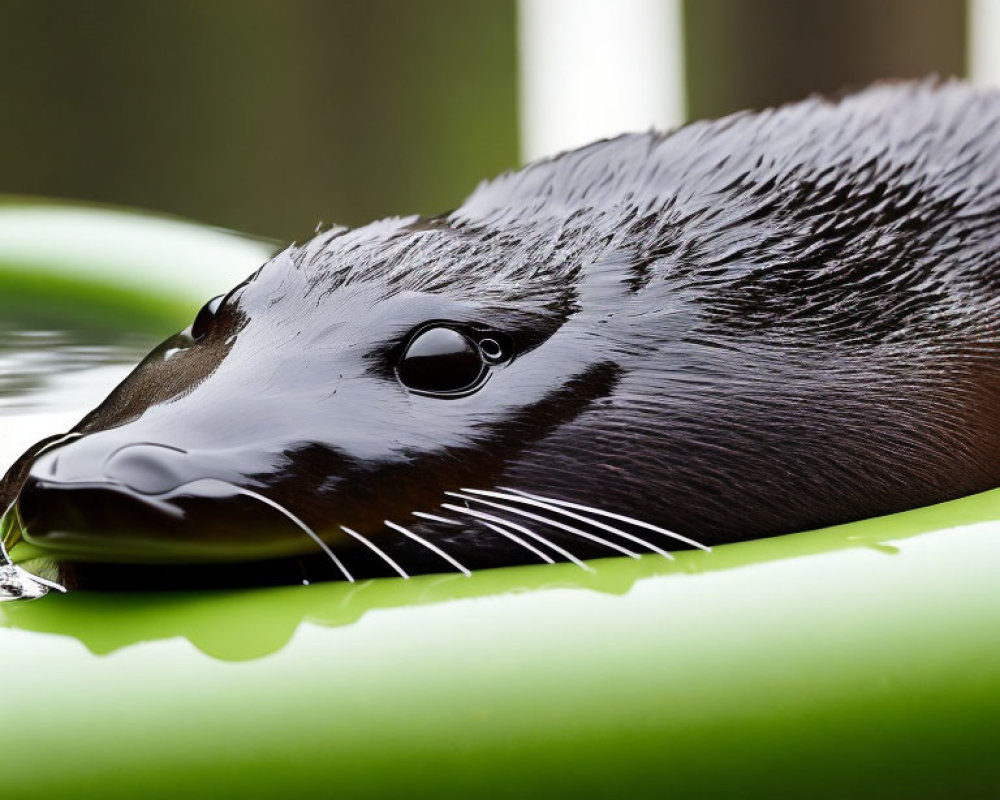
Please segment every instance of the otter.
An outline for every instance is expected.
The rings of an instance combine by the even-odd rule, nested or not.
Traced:
[[[670,133],[628,134],[547,159],[481,184],[458,209],[440,216],[385,219],[356,229],[332,228],[279,254],[229,293],[206,304],[189,328],[164,342],[68,434],[29,449],[0,483],[9,543],[21,538],[59,565],[62,582],[84,588],[215,586],[397,576],[569,560],[587,569],[589,559],[703,547],[812,529],[933,504],[995,487],[1000,477],[1000,93],[938,81],[877,85],[835,101],[817,97],[775,109],[690,124]]]

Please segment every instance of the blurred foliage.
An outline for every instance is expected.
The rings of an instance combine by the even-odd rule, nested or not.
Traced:
[[[517,157],[514,5],[508,0],[421,0],[172,0],[168,2],[105,0],[71,3],[58,0],[0,0],[0,106],[4,111],[0,137],[0,192],[63,196],[158,209],[279,239],[308,237],[319,220],[349,224],[397,213],[436,213],[457,205],[479,180],[516,164]]]
[[[154,294],[115,284],[109,280],[103,281],[20,268],[0,257],[0,331],[72,331],[76,340],[82,342],[107,342],[119,339],[123,330],[144,340],[150,346],[160,339],[177,331],[179,325],[191,317],[191,303],[165,292]],[[0,350],[9,345],[4,336],[0,336]]]
[[[161,210],[281,240],[308,237],[318,222],[356,224],[390,214],[437,213],[456,206],[477,182],[517,163],[516,0],[87,0],[0,0],[0,110],[0,192],[70,197]],[[883,78],[963,73],[967,3],[950,0],[684,0],[689,118],[701,118],[797,99],[816,91],[833,92]]]
[[[961,0],[684,0],[684,34],[687,51],[688,118],[714,117],[747,108],[762,108],[800,99],[815,92],[834,94],[886,78],[913,78],[931,75],[954,76],[965,73],[966,3]]]

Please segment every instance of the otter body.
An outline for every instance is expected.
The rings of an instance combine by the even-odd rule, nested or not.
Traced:
[[[154,352],[67,437],[35,447],[10,470],[0,489],[22,537],[63,564],[65,579],[93,586],[223,584],[390,575],[623,555],[771,536],[905,510],[1000,485],[1000,95],[957,83],[880,85],[835,103],[819,99],[692,125],[668,134],[625,135],[543,161],[480,186],[457,211],[438,217],[383,220],[354,230],[334,229],[284,251]]]

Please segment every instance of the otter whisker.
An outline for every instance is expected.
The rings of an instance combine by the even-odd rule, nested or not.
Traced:
[[[308,535],[333,562],[349,582],[354,583],[354,578],[327,544],[304,522],[289,510],[279,503],[250,489],[226,483],[228,487],[239,493],[261,502],[279,512]]]
[[[551,564],[555,563],[553,558],[533,545],[523,539],[512,532],[505,529],[500,526],[484,520],[480,520],[481,524],[499,534],[521,546],[538,556],[545,562]]]
[[[17,502],[17,496],[6,508],[0,516],[0,553],[7,563],[12,563],[6,549],[7,520]]]
[[[25,577],[29,584],[34,583],[47,588],[55,590],[61,593],[66,593],[67,589],[61,584],[41,577],[14,564],[9,555],[4,544],[0,540],[0,578],[6,571],[8,580],[14,579],[20,583],[22,590]],[[25,597],[23,593],[12,595],[12,598]],[[38,590],[38,595],[44,594],[44,590]]]
[[[491,491],[463,488],[463,492],[518,502],[527,504],[586,523],[592,526],[614,534],[647,548],[652,552],[671,560],[675,559],[672,554],[658,547],[646,540],[614,527],[532,497],[531,498]]]
[[[443,523],[451,525],[461,525],[462,523],[456,520],[449,519],[436,515],[425,512],[415,511],[411,515],[424,519]]]
[[[408,580],[410,576],[389,556],[371,541],[356,531],[344,525],[340,525],[341,530],[353,537],[368,547],[380,557],[404,579]]]
[[[8,516],[12,511],[17,502],[15,498],[0,516],[0,570],[6,567],[18,574],[26,577],[31,581],[49,589],[55,590],[61,593],[66,593],[67,589],[62,585],[34,574],[13,563],[6,546],[4,535],[6,531],[6,524]]]
[[[710,547],[675,532],[627,516],[580,504],[567,501],[543,497],[519,490],[507,487],[497,487],[505,491],[524,497],[544,501],[559,506],[576,509],[619,521],[624,522],[649,530],[657,532],[707,552],[712,551]]]
[[[402,526],[385,519],[384,524],[392,529],[397,531],[421,544],[454,566],[467,577],[471,577],[471,572],[454,558],[432,543],[412,532]]]
[[[511,528],[532,538],[549,547],[554,551],[587,572],[594,572],[594,570],[567,550],[554,543],[524,526],[482,511],[442,502],[442,507],[461,513],[469,515],[481,520],[488,520]]]
[[[640,555],[625,547],[596,535],[548,518],[516,507],[490,501],[477,497],[449,491],[444,494],[464,500],[479,503],[502,510],[543,523],[607,547],[631,558],[638,559]]]

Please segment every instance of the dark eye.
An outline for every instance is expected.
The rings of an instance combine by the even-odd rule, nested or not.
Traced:
[[[406,349],[397,368],[398,377],[405,386],[415,391],[446,394],[463,392],[476,386],[485,374],[486,367],[477,344],[461,332],[448,327],[432,327],[416,335]]]
[[[216,318],[219,309],[224,298],[224,295],[219,295],[206,303],[199,311],[191,327],[191,335],[195,340],[202,338],[210,329]]]

